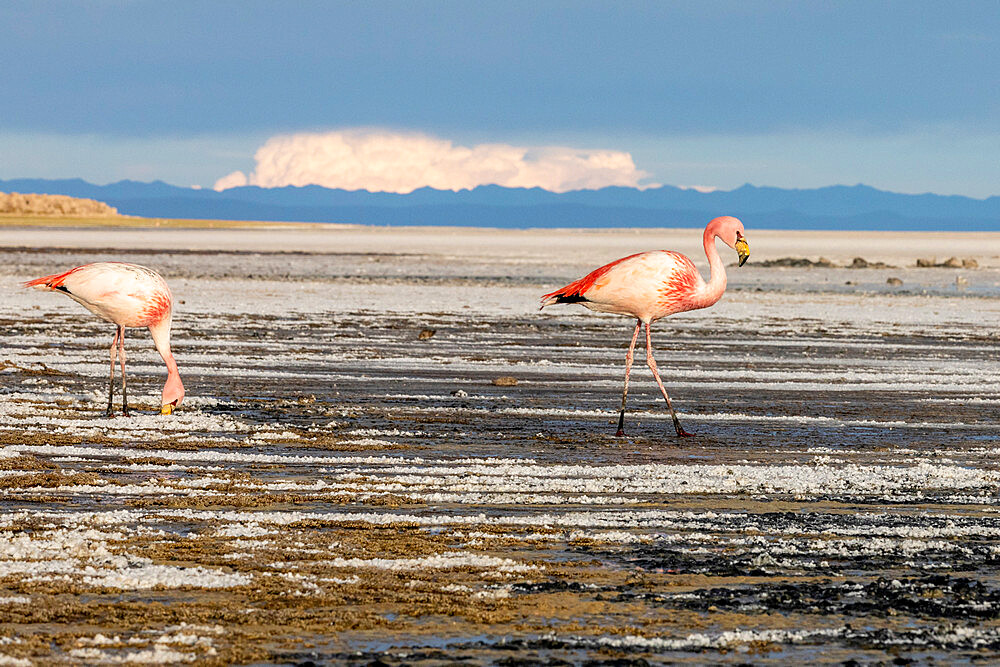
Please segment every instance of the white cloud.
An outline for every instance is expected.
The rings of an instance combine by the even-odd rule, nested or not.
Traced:
[[[213,187],[218,190],[250,184],[264,187],[301,186],[313,184],[334,188],[405,193],[427,186],[438,189],[460,190],[490,183],[510,187],[538,187],[557,192],[613,186],[652,187],[656,184],[639,183],[650,175],[637,169],[630,153],[613,150],[588,150],[557,146],[528,147],[505,144],[482,144],[470,147],[456,145],[451,141],[423,134],[375,130],[354,129],[321,133],[302,133],[272,137],[255,153],[256,169],[248,176],[238,170],[218,180]]]
[[[244,186],[248,184],[247,176],[242,171],[235,171],[217,180],[213,186],[215,190],[220,191],[231,188]]]

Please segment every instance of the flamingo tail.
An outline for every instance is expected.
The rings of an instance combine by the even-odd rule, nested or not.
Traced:
[[[551,305],[565,303],[577,303],[590,301],[585,294],[593,288],[597,282],[620,264],[634,258],[639,255],[631,255],[610,263],[595,270],[583,277],[567,285],[560,289],[541,297],[541,308]]]
[[[540,309],[550,305],[566,303],[577,303],[589,300],[580,293],[583,291],[578,284],[582,281],[577,281],[554,292],[542,296]]]
[[[63,285],[68,276],[76,270],[76,268],[61,274],[55,274],[38,278],[22,283],[22,287],[31,287],[39,289],[62,289],[62,291],[67,291]]]

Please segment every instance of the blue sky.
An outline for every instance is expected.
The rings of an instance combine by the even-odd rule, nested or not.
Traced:
[[[0,177],[82,177],[100,184],[126,178],[208,186],[235,170],[267,182],[254,153],[274,136],[349,131],[428,135],[464,147],[498,144],[628,152],[643,182],[732,188],[747,182],[788,188],[862,183],[896,191],[991,196],[1000,190],[1000,2],[929,2],[343,2],[31,2],[0,4]]]

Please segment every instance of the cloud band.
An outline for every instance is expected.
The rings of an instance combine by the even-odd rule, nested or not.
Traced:
[[[319,185],[331,188],[407,193],[422,187],[449,190],[471,189],[480,185],[493,184],[509,187],[538,187],[555,192],[611,186],[650,187],[656,185],[641,183],[650,175],[637,169],[630,153],[613,150],[587,150],[556,146],[529,147],[504,144],[483,144],[467,147],[425,134],[356,129],[316,133],[301,133],[271,137],[255,154],[256,169],[248,176],[238,170],[218,180],[213,187],[218,190],[247,185],[270,187]]]

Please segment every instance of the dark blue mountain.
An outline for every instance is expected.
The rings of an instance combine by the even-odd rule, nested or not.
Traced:
[[[325,222],[383,225],[456,225],[513,228],[546,227],[699,227],[716,215],[730,214],[757,228],[931,230],[1000,230],[1000,196],[986,199],[931,194],[911,195],[888,192],[862,185],[801,189],[786,189],[745,185],[734,190],[705,193],[669,186],[643,190],[621,187],[555,193],[538,188],[508,188],[490,185],[456,192],[423,188],[407,194],[330,189],[319,186],[268,188],[249,186],[222,191],[178,187],[159,181],[148,183],[127,180],[101,186],[78,179],[61,180],[17,179],[0,182],[0,191],[9,192],[60,194],[103,200],[124,214],[148,217]]]

